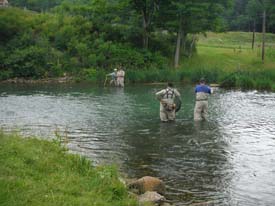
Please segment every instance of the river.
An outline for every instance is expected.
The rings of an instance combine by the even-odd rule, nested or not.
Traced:
[[[275,205],[275,200],[275,93],[252,91],[238,91],[217,89],[209,100],[209,118],[207,122],[194,123],[193,119],[194,98],[193,87],[184,85],[176,85],[182,96],[182,108],[177,114],[177,121],[173,123],[161,123],[159,119],[159,104],[153,94],[165,86],[161,85],[139,85],[127,86],[123,89],[95,87],[88,84],[26,85],[6,84],[0,86],[0,127],[6,132],[17,131],[25,135],[33,135],[43,138],[53,138],[56,133],[66,137],[69,141],[68,146],[71,151],[84,155],[90,159],[96,164],[117,164],[123,173],[127,174],[128,178],[137,178],[147,175],[159,177],[167,184],[167,197],[177,202],[176,205],[187,205],[192,202],[210,202],[214,205],[238,205],[242,206]]]

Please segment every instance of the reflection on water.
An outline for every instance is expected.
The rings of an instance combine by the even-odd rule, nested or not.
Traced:
[[[69,147],[72,151],[85,155],[97,163],[115,163],[119,165],[122,171],[130,177],[140,177],[146,175],[157,176],[164,180],[167,185],[168,197],[177,201],[180,206],[188,202],[202,202],[209,201],[216,205],[274,205],[275,179],[275,108],[275,93],[228,91],[218,90],[212,96],[209,103],[209,121],[194,123],[192,119],[194,102],[193,88],[180,86],[179,90],[182,94],[182,109],[177,115],[177,122],[167,124],[159,122],[159,105],[154,97],[154,93],[159,90],[161,86],[135,86],[122,89],[114,88],[98,88],[82,85],[24,85],[0,85],[0,126],[4,131],[18,130],[26,135],[36,135],[51,138],[56,130],[66,134],[70,140]]]

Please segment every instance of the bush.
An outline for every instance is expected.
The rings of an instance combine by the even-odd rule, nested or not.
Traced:
[[[236,76],[233,72],[233,74],[227,76],[223,78],[222,78],[220,83],[222,87],[229,88],[235,87],[236,85],[236,80],[237,82],[236,77]]]
[[[256,88],[260,90],[270,90],[272,87],[272,81],[268,79],[257,79],[255,85],[256,83]]]
[[[254,88],[255,85],[254,80],[251,79],[251,77],[242,75],[242,76],[237,77],[236,81],[236,85],[234,85],[240,88],[246,89],[250,89]]]
[[[13,73],[9,70],[2,70],[4,71],[0,71],[0,80],[6,80],[10,78],[11,78],[12,74]]]
[[[15,52],[9,55],[6,61],[6,65],[11,69],[14,77],[30,77],[39,78],[43,77],[46,71],[45,69],[47,61],[46,60],[45,55],[48,51],[43,48],[42,48],[35,46],[31,46],[24,49],[21,49],[15,50]]]
[[[103,70],[92,68],[86,68],[88,69],[83,69],[80,73],[80,77],[81,79],[89,81],[94,83],[99,82],[103,82],[105,78],[105,72]]]

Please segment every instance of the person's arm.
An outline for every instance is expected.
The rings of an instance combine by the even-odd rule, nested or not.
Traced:
[[[157,99],[160,101],[161,101],[163,95],[165,91],[166,90],[162,90],[160,91],[155,94]]]
[[[211,94],[212,92],[211,93],[211,89],[212,88],[208,87],[208,93]]]
[[[176,88],[174,91],[176,97],[180,97],[180,94]]]

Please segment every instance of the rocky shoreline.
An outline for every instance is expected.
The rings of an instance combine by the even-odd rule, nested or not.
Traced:
[[[195,202],[191,201],[183,204],[183,203],[178,204],[176,201],[167,199],[165,196],[166,191],[166,187],[164,182],[158,178],[149,176],[145,176],[141,178],[133,180],[129,180],[125,181],[128,183],[123,182],[127,187],[130,194],[134,198],[138,201],[138,206],[174,206],[178,205],[195,206],[212,206],[216,205],[214,201]]]

